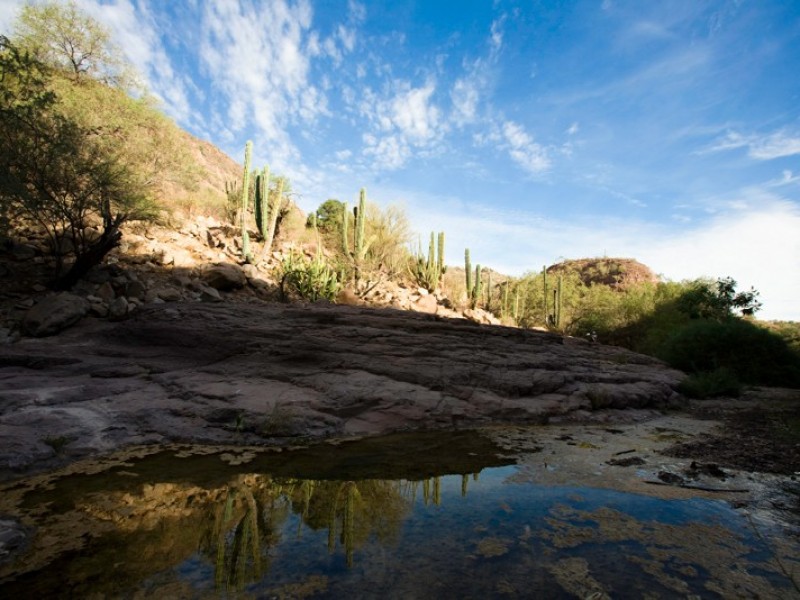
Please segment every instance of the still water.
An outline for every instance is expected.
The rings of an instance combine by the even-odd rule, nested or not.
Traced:
[[[64,474],[8,486],[4,492],[19,497],[17,511],[31,528],[28,551],[0,570],[0,598],[552,598],[794,597],[796,590],[782,571],[766,538],[726,503],[707,500],[667,500],[594,488],[541,486],[523,481],[515,467],[472,438],[433,448],[429,439],[396,438],[394,449],[352,446],[263,455],[252,452],[178,448],[82,473]]]

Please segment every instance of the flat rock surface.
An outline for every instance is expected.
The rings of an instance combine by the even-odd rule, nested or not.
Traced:
[[[0,478],[55,466],[87,455],[109,452],[125,446],[174,442],[256,444],[285,444],[287,440],[372,435],[411,430],[458,429],[493,423],[534,423],[578,421],[637,421],[678,400],[674,388],[683,376],[654,359],[617,348],[549,334],[401,311],[325,305],[175,303],[148,307],[117,323],[87,318],[54,338],[24,339],[0,350]]]

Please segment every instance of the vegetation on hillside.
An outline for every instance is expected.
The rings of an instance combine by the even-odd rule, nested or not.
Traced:
[[[0,36],[0,131],[0,224],[5,232],[24,221],[36,224],[47,232],[55,259],[54,288],[68,289],[120,242],[122,224],[131,220],[155,220],[162,208],[157,202],[172,184],[190,188],[198,176],[180,141],[180,130],[155,108],[153,100],[145,94],[135,98],[128,93],[135,83],[134,70],[111,43],[108,32],[73,4],[48,3],[24,6],[12,39]]]

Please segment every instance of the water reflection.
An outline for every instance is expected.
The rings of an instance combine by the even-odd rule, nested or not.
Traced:
[[[441,475],[419,480],[357,480],[339,481],[280,478],[274,479],[265,475],[248,474],[239,476],[226,487],[217,504],[208,510],[200,550],[215,566],[214,582],[218,590],[237,591],[269,574],[272,553],[284,540],[284,534],[301,541],[305,529],[324,533],[328,553],[344,552],[346,567],[353,568],[356,551],[372,540],[383,546],[394,547],[399,542],[404,521],[418,500],[424,506],[441,506]],[[470,479],[479,477],[477,473],[460,475],[461,496],[466,498]],[[297,522],[291,527],[287,526],[292,515]]]
[[[319,476],[326,465],[333,478],[292,476],[287,468],[299,456],[285,455],[245,459],[190,452],[165,453],[86,475],[58,477],[0,490],[4,498],[18,496],[18,508],[37,529],[29,552],[14,564],[0,566],[0,597],[162,598],[251,597],[524,597],[539,594],[547,598],[711,597],[747,594],[754,597],[791,596],[791,582],[778,571],[771,549],[725,503],[702,500],[671,501],[591,488],[557,488],[510,482],[515,467],[480,466],[495,455],[460,464],[461,471],[402,477],[346,477],[348,471],[372,476],[382,471],[376,454],[369,454],[356,468],[341,456],[305,456],[307,470]],[[403,471],[394,462],[382,467],[394,476]],[[420,473],[418,462],[405,472]]]

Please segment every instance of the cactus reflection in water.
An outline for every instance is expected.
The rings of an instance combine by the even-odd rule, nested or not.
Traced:
[[[395,544],[398,540],[402,523],[417,500],[418,489],[422,487],[422,501],[425,506],[441,506],[441,477],[436,476],[420,481],[393,480],[331,481],[276,479],[258,475],[244,475],[231,482],[213,512],[213,524],[204,541],[205,553],[214,558],[216,589],[231,592],[242,590],[246,585],[261,578],[270,570],[270,553],[282,540],[290,515],[294,514],[298,521],[295,537],[302,537],[304,527],[314,530],[327,530],[327,548],[332,555],[341,547],[347,567],[355,565],[355,552],[372,537],[380,541]],[[469,475],[462,475],[461,495],[466,496]]]

